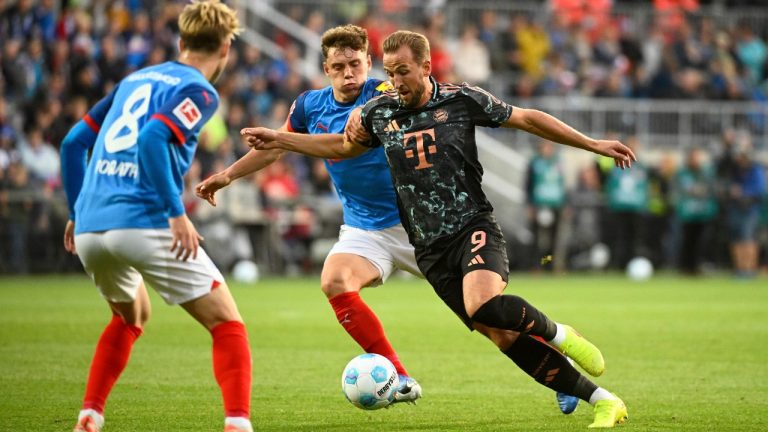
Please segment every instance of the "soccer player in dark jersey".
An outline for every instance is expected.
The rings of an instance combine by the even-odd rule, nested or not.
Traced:
[[[361,109],[352,112],[346,126],[344,140],[332,145],[321,143],[311,146],[296,146],[267,132],[249,142],[259,149],[281,148],[327,158],[353,157],[375,147],[384,147],[394,183],[403,224],[415,249],[419,267],[442,300],[473,330],[502,329],[515,333],[515,338],[497,344],[504,354],[538,382],[557,391],[576,396],[594,405],[594,420],[590,428],[610,428],[627,419],[627,408],[619,398],[585,378],[559,352],[566,354],[591,375],[600,376],[606,366],[598,349],[570,327],[553,321],[519,296],[501,294],[507,285],[508,265],[504,238],[481,187],[482,168],[477,157],[475,130],[476,126],[518,128],[546,139],[613,158],[619,168],[629,168],[635,156],[629,148],[617,141],[591,139],[544,112],[510,106],[484,90],[467,84],[455,85],[436,82],[431,76],[429,44],[422,34],[398,30],[384,40],[384,67],[395,89],[370,101]]]

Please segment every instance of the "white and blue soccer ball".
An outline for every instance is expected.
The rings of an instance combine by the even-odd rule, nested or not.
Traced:
[[[386,357],[377,354],[367,353],[353,358],[346,366],[341,377],[341,384],[343,393],[350,402],[357,407],[366,410],[374,410],[386,407],[393,401],[395,393],[399,386],[399,378],[396,368]]]

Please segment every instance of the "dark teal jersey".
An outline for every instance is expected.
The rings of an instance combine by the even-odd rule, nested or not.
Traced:
[[[427,245],[442,237],[456,233],[476,214],[493,211],[481,187],[483,170],[478,160],[475,133],[476,126],[498,127],[510,117],[513,108],[482,89],[465,84],[459,85],[440,83],[431,78],[433,86],[432,96],[425,106],[413,110],[401,105],[397,93],[390,91],[368,102],[363,109],[363,124],[372,136],[370,146],[384,148],[396,190],[402,221],[414,246]]]

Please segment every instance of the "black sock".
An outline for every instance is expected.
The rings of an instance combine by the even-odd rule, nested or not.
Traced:
[[[598,387],[575,369],[561,353],[549,345],[524,334],[520,334],[514,344],[503,353],[507,356],[521,369],[541,384],[556,391],[568,394],[587,401]]]
[[[513,295],[499,295],[494,297],[481,306],[472,317],[472,320],[490,327],[513,330],[523,333],[527,333],[541,337],[548,342],[556,336],[556,324],[543,313],[531,305],[521,297]]]

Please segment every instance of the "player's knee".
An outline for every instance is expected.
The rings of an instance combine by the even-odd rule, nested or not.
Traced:
[[[360,290],[360,287],[349,278],[339,274],[324,278],[321,281],[321,289],[328,299],[344,293],[349,292],[356,292]]]
[[[140,311],[137,318],[137,326],[142,327],[148,322],[151,316],[151,310],[149,309],[145,309],[141,311]]]
[[[509,298],[514,296],[509,296],[497,295],[489,300],[477,309],[477,311],[470,317],[475,321],[486,326],[501,329],[505,329],[516,330],[520,323],[511,322],[516,318],[519,319],[510,309],[512,305]]]
[[[493,329],[487,336],[501,351],[504,351],[511,347],[517,339],[520,333],[514,331],[508,330]]]
[[[149,319],[151,314],[149,310],[142,310],[131,314],[124,314],[118,313],[123,322],[128,325],[143,328]]]

